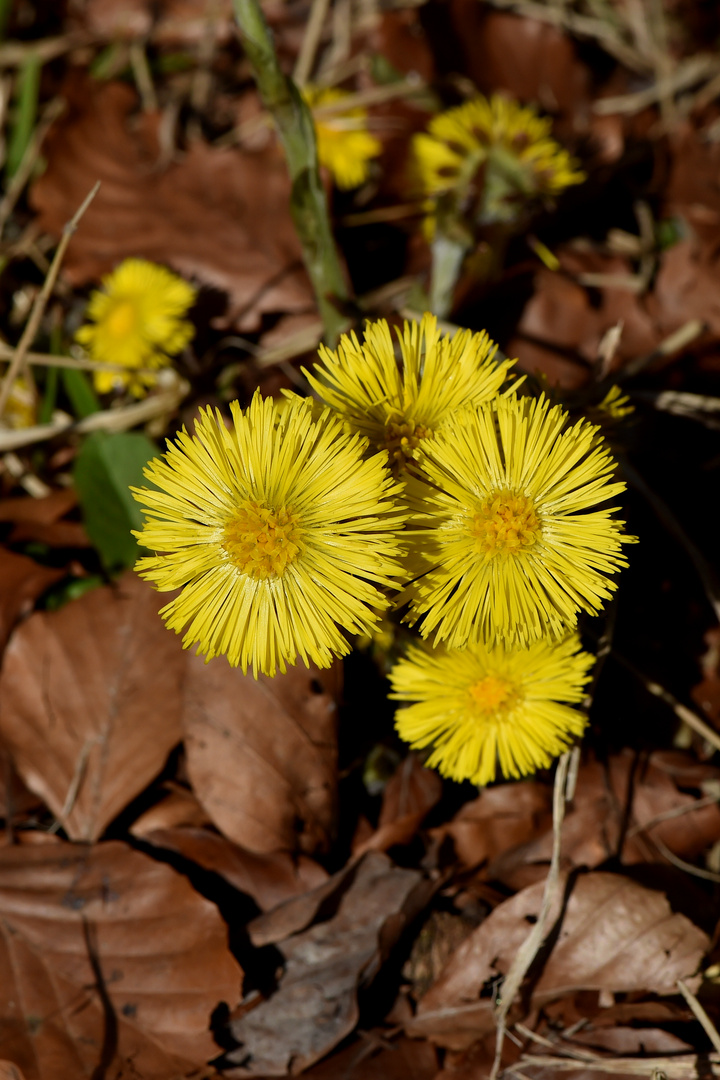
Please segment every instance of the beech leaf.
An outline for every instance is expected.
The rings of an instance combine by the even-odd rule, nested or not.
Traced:
[[[90,841],[99,837],[107,825],[161,771],[169,752],[181,737],[180,714],[184,657],[178,639],[167,631],[158,614],[158,595],[134,574],[125,574],[117,588],[98,588],[54,613],[34,613],[14,634],[7,649],[0,677],[0,731],[18,772],[30,790],[43,799],[72,839]]]

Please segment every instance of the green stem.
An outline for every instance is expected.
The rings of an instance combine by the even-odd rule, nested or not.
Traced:
[[[333,237],[325,192],[320,179],[313,117],[294,83],[280,68],[270,33],[257,0],[232,0],[245,52],[251,65],[263,103],[273,117],[284,149],[292,184],[291,201],[291,214],[302,247],[305,264],[313,286],[324,325],[326,343],[334,345],[339,334],[349,326],[349,320],[344,310],[349,300],[349,293]]]

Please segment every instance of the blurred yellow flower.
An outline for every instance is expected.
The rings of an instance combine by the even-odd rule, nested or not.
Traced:
[[[595,406],[595,410],[600,413],[613,420],[620,420],[630,415],[635,411],[635,407],[631,403],[629,395],[623,393],[619,386],[613,385],[600,403]]]
[[[23,376],[17,376],[13,383],[6,404],[3,416],[4,424],[13,429],[20,429],[33,426],[36,422],[36,395],[27,379]]]
[[[133,489],[134,496],[145,508],[146,520],[137,540],[160,555],[140,559],[136,569],[160,591],[183,589],[161,612],[169,628],[183,634],[184,647],[196,644],[207,659],[225,654],[230,664],[272,676],[300,658],[324,668],[351,649],[345,634],[372,634],[389,601],[379,587],[395,587],[402,574],[399,533],[406,515],[393,502],[399,491],[379,454],[365,459],[366,441],[346,433],[340,420],[327,410],[314,422],[311,403],[295,396],[281,409],[257,392],[246,412],[231,403],[233,426],[229,431],[218,411],[203,410],[192,437],[183,430],[162,459],[154,459],[144,472],[156,489]]]
[[[319,161],[330,173],[339,189],[348,190],[359,186],[366,181],[369,175],[369,162],[381,153],[381,144],[367,129],[368,116],[365,108],[355,106],[348,109],[314,117]],[[300,91],[311,110],[321,109],[325,106],[333,106],[352,96],[349,92],[336,88],[324,88],[307,85]]]
[[[461,650],[432,649],[428,644],[414,644],[391,671],[392,698],[412,703],[396,712],[396,727],[401,737],[416,748],[434,747],[426,763],[450,779],[486,785],[495,779],[498,771],[507,778],[523,776],[548,766],[586,726],[586,716],[570,706],[582,701],[594,657],[581,651],[578,636],[574,634],[559,642],[539,641],[524,650],[507,651],[501,644],[490,650],[480,643]]]
[[[577,167],[578,163],[551,137],[551,119],[537,116],[536,111],[496,93],[489,98],[479,96],[435,116],[428,123],[428,131],[416,134],[412,142],[412,160],[413,180],[420,193],[434,198],[452,192],[468,202],[477,201],[472,216],[481,223],[515,220],[529,201],[558,194],[567,187],[584,181],[586,175]]]
[[[91,293],[86,313],[88,322],[77,331],[76,340],[85,347],[94,361],[119,365],[128,370],[120,372],[94,371],[93,376],[96,389],[100,394],[127,387],[134,396],[142,397],[148,388],[155,384],[156,376],[138,369],[159,369],[170,364],[170,357],[181,351],[193,337],[194,327],[184,317],[195,300],[196,290],[183,279],[166,268],[143,259],[130,258],[125,260],[110,274],[103,278],[103,290]]]
[[[351,429],[367,437],[376,448],[387,451],[392,465],[399,469],[416,456],[420,444],[430,438],[463,405],[478,406],[498,393],[515,361],[494,362],[496,347],[484,332],[459,331],[453,336],[440,334],[435,316],[426,312],[421,322],[405,321],[402,332],[397,331],[401,359],[396,359],[393,336],[386,320],[367,323],[361,345],[354,333],[342,336],[335,352],[322,345],[319,349],[320,363],[316,364],[313,373],[303,370],[318,396],[340,414]]]
[[[622,532],[622,522],[612,518],[613,509],[595,508],[625,490],[625,483],[611,481],[616,465],[597,428],[584,420],[569,425],[567,412],[560,406],[551,407],[545,398],[500,397],[476,410],[466,409],[445,424],[434,440],[423,443],[420,475],[408,479],[406,497],[417,518],[409,532],[411,582],[400,599],[411,601],[407,621],[422,619],[420,634],[459,648],[477,642],[527,645],[544,637],[560,638],[576,626],[580,610],[596,614],[617,586],[610,576],[626,564],[621,545],[635,540]]]

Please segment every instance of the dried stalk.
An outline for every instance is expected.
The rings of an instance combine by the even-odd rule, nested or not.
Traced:
[[[333,237],[325,192],[320,179],[313,117],[293,81],[282,73],[264,16],[257,0],[232,0],[245,51],[252,68],[265,107],[273,116],[284,150],[292,184],[291,213],[302,248],[304,261],[314,289],[328,344],[334,345],[339,334],[349,326],[350,321],[345,313],[349,300],[349,293]]]

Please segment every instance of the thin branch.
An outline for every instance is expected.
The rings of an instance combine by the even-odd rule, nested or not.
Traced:
[[[101,182],[97,181],[73,217],[65,226],[47,276],[33,306],[31,313],[13,357],[5,374],[0,392],[0,418],[4,412],[14,381],[22,369],[28,351],[37,333],[45,308],[53,290],[67,246],[81,219],[100,187]]]
[[[560,757],[556,771],[553,794],[553,845],[550,865],[538,918],[527,937],[520,947],[503,982],[501,1000],[496,1010],[496,1043],[495,1056],[489,1080],[496,1080],[501,1064],[507,1017],[515,997],[542,943],[546,929],[546,923],[560,884],[561,829],[565,811],[567,780],[572,751],[568,751]]]
[[[698,1021],[712,1043],[716,1051],[720,1054],[720,1035],[717,1029],[696,997],[690,990],[682,979],[677,979],[676,983],[687,1003]]]

